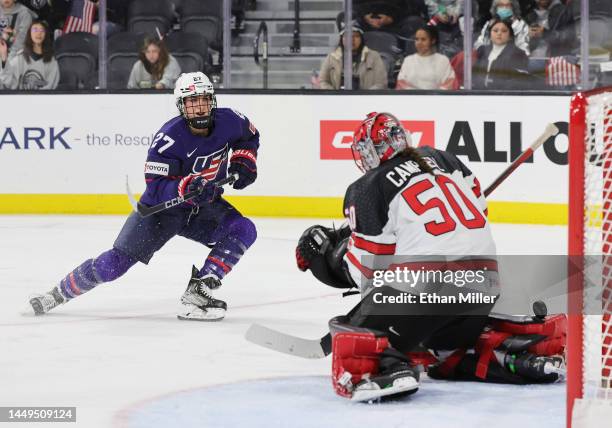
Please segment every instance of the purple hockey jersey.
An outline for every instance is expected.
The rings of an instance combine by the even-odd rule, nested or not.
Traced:
[[[146,189],[140,200],[144,204],[150,206],[173,198],[178,195],[178,186],[181,179],[186,176],[193,174],[202,174],[208,181],[217,181],[227,176],[228,156],[229,150],[248,150],[256,154],[259,146],[259,133],[253,124],[242,114],[229,108],[216,108],[214,118],[214,126],[211,133],[205,137],[192,134],[186,122],[182,116],[177,116],[163,125],[156,135],[149,149],[145,167],[145,173]]]

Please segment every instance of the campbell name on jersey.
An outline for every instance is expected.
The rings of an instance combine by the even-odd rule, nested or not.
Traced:
[[[438,261],[440,257],[453,259],[468,258],[476,256],[494,256],[496,252],[487,217],[486,201],[481,193],[479,182],[469,169],[453,154],[428,147],[416,149],[433,169],[433,174],[423,172],[414,161],[401,155],[368,172],[347,188],[344,203],[344,214],[348,219],[352,232],[348,251],[345,257],[352,279],[358,284],[363,275],[370,277],[374,268],[373,258],[364,256],[389,255],[402,256],[403,260],[411,256],[423,261],[423,256],[430,256]]]
[[[157,133],[149,149],[144,172],[147,187],[140,200],[144,205],[153,205],[173,198],[177,196],[178,183],[183,177],[194,174],[200,174],[209,181],[217,181],[226,177],[230,151],[241,150],[249,150],[256,154],[259,147],[259,132],[251,122],[243,114],[228,108],[217,108],[214,117],[214,127],[208,136],[196,135],[192,134],[184,118],[178,116],[165,123]]]

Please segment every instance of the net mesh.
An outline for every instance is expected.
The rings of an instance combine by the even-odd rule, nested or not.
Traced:
[[[602,264],[598,267],[600,271],[594,284],[584,284],[584,307],[583,391],[583,398],[588,399],[612,399],[612,212],[612,92],[605,92],[588,97],[586,111],[585,172],[584,251],[586,255],[602,256]]]

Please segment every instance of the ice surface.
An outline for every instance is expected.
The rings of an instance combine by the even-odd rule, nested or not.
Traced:
[[[326,331],[327,319],[347,311],[357,302],[357,297],[341,298],[339,291],[320,284],[309,274],[296,270],[293,252],[301,230],[321,220],[255,219],[260,237],[217,293],[229,305],[227,318],[221,323],[184,322],[176,320],[176,306],[188,280],[191,264],[200,265],[208,251],[200,245],[178,237],[156,254],[148,267],[139,263],[116,282],[102,286],[41,318],[20,316],[31,294],[45,291],[81,262],[110,248],[125,218],[117,216],[1,216],[0,221],[0,406],[77,406],[77,423],[52,425],[90,428],[123,426],[132,427],[209,426],[349,426],[350,421],[374,421],[369,425],[446,427],[513,426],[564,427],[564,385],[524,387],[439,382],[426,379],[420,391],[406,402],[370,407],[351,404],[333,395],[329,381],[330,359],[305,360],[273,352],[246,342],[242,335],[253,321],[303,337],[318,338]],[[561,254],[565,253],[565,227],[493,225],[500,254]]]

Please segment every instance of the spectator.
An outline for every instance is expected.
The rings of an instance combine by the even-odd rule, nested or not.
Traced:
[[[415,43],[416,53],[405,58],[402,64],[398,77],[396,89],[440,89],[447,90],[456,88],[456,78],[453,70],[447,57],[437,52],[439,42],[437,28],[433,26],[424,26],[415,32]]]
[[[431,18],[428,24],[437,26],[438,30],[438,52],[442,53],[450,58],[457,54],[463,47],[463,38],[461,29],[463,18],[460,25],[460,19],[463,15],[463,10],[464,0],[426,0],[429,15]]]
[[[459,17],[463,15],[463,0],[426,0],[429,16],[439,25],[441,24],[453,26],[458,24]]]
[[[401,37],[408,38],[414,34],[415,29],[423,25],[427,16],[427,9],[423,0],[379,0],[375,1],[369,1],[355,2],[355,8],[357,17],[357,23],[365,32],[372,31],[384,31],[389,32]]]
[[[387,71],[380,54],[364,45],[363,36],[363,30],[353,25],[352,32],[352,55],[353,73],[352,89],[383,89],[387,88]],[[326,57],[322,64],[320,75],[320,89],[340,89],[344,87],[343,59],[344,48],[343,41],[344,29],[340,33],[340,38],[338,47]]]
[[[537,57],[542,58],[559,56],[571,54],[577,43],[577,39],[573,23],[573,16],[570,9],[560,2],[560,0],[536,0],[536,7],[529,12],[525,19],[529,26],[529,48],[532,57]]]
[[[53,44],[49,28],[44,21],[34,21],[27,31],[23,50],[17,55],[9,59],[7,43],[2,40],[0,42],[0,57],[3,68],[0,74],[0,87],[5,89],[44,90],[57,88],[59,80],[59,70],[57,62],[54,57]]]
[[[489,37],[491,24],[499,19],[504,20],[510,20],[514,36],[514,43],[529,56],[529,46],[528,42],[529,32],[529,28],[525,21],[521,18],[520,7],[517,0],[493,0],[490,11],[493,18],[486,23],[482,29],[481,33],[475,43],[474,48],[477,49],[483,46],[490,45],[491,41]]]
[[[162,40],[146,38],[142,49],[139,54],[139,59],[134,65],[131,71],[127,87],[129,89],[141,89],[152,88],[159,89],[172,88],[176,80],[181,73],[180,66],[175,58],[169,54]]]
[[[23,49],[25,40],[32,21],[35,16],[34,12],[23,5],[15,2],[17,0],[0,0],[0,29],[2,38],[6,43],[9,53],[9,58],[13,57]]]
[[[528,76],[527,72],[528,62],[527,54],[515,45],[511,21],[494,18],[489,24],[489,32],[487,36],[492,42],[488,45],[479,47],[476,54],[476,61],[473,68],[473,89],[496,89],[500,90],[517,89],[522,89],[526,87]]]

